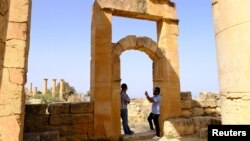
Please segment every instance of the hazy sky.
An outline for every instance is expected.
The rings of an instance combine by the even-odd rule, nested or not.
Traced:
[[[37,90],[42,90],[43,79],[48,77],[48,87],[52,86],[52,79],[57,79],[57,83],[61,78],[70,83],[79,92],[84,93],[90,89],[90,48],[91,10],[94,0],[33,0],[32,10],[31,31],[27,86],[31,83],[39,88]],[[218,80],[216,58],[216,54],[211,6],[211,0],[171,0],[176,3],[178,20],[180,20],[179,25],[179,37],[178,35],[180,76],[181,91],[191,91],[193,96],[197,96],[200,91],[209,91],[218,92]],[[121,75],[122,83],[127,83],[129,88],[127,93],[133,97],[143,97],[145,89],[152,95],[152,62],[148,56],[144,53],[139,51],[125,51],[121,56]],[[131,19],[113,16],[113,30],[112,41],[115,42],[128,35],[147,36],[156,41],[156,23],[151,21]]]

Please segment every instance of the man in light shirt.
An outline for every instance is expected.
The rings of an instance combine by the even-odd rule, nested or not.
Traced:
[[[160,137],[160,129],[159,124],[160,108],[161,97],[160,94],[160,89],[159,87],[155,87],[154,90],[153,95],[154,95],[153,97],[149,97],[148,93],[147,92],[146,90],[145,95],[150,103],[152,103],[151,113],[150,114],[153,119],[154,125],[155,125],[156,135],[153,139],[159,139]],[[151,127],[152,123],[150,123],[152,121],[149,121],[149,123]]]

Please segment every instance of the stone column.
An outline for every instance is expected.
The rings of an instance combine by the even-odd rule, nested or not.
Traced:
[[[60,80],[60,84],[59,97],[62,101],[63,100],[64,86],[64,80],[62,79]]]
[[[24,91],[25,85],[27,78],[27,72],[29,48],[30,26],[31,4],[30,0],[0,0],[0,87],[0,140],[5,141],[23,141],[23,134],[25,103],[25,96]]]
[[[44,79],[43,90],[43,94],[44,96],[47,92],[47,83],[48,79]]]
[[[37,95],[37,87],[34,87],[33,96]]]
[[[91,33],[92,31],[91,42],[91,93],[93,97],[94,105],[94,121],[95,137],[98,139],[119,140],[120,134],[120,127],[121,129],[120,121],[120,117],[119,110],[115,104],[119,102],[117,94],[112,93],[113,84],[112,83],[112,46],[111,42],[112,38],[112,13],[103,11],[98,2],[96,1],[93,7],[92,18]]]
[[[212,1],[215,32],[216,44],[217,58],[219,78],[219,82],[221,97],[223,99],[222,104],[221,114],[222,120],[222,124],[250,124],[250,102],[249,104],[250,96],[250,39],[249,41],[250,33],[250,18],[249,9],[250,1],[248,0],[234,1],[236,0],[214,0]]]
[[[161,104],[160,119],[160,125],[163,125],[164,121],[170,118],[180,117],[181,116],[180,93],[179,70],[178,46],[177,42],[178,30],[178,23],[179,22],[175,21],[162,20],[157,22],[158,44],[159,49],[162,51],[164,57],[161,58],[156,61],[153,62],[154,76],[153,74],[154,83],[154,87],[156,86],[160,87],[161,91],[161,94],[162,98],[161,103],[168,103],[166,104]],[[163,131],[162,127],[164,126],[161,126],[161,131]]]
[[[30,83],[29,94],[30,96],[32,93],[32,83]]]
[[[52,97],[55,97],[56,93],[56,79],[53,79],[52,82]]]

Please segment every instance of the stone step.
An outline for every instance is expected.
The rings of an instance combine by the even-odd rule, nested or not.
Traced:
[[[132,135],[123,135],[123,141],[146,141],[151,139],[155,136],[155,132],[153,131],[150,131],[146,132],[136,133]]]
[[[57,131],[46,131],[44,132],[32,132],[24,133],[24,141],[59,141],[59,132]]]

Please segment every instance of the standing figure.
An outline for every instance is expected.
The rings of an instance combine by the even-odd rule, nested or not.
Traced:
[[[128,88],[126,84],[124,82],[121,86],[121,93],[120,91],[121,99],[121,105],[120,110],[122,121],[123,129],[125,134],[129,135],[133,135],[134,133],[135,132],[131,131],[128,125],[128,113],[127,106],[130,102],[130,99],[126,92]]]

